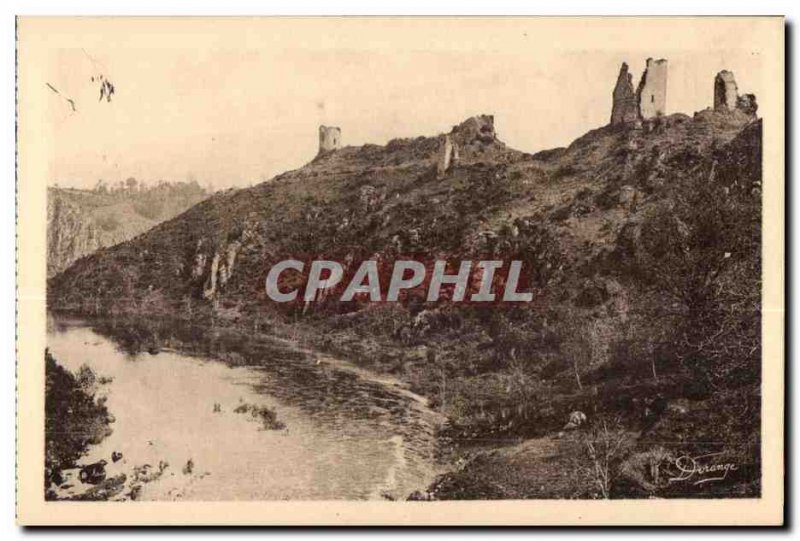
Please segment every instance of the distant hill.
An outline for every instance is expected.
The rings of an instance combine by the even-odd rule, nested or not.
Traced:
[[[152,188],[139,190],[124,186],[110,191],[104,186],[94,190],[83,190],[67,188],[48,188],[47,209],[48,228],[47,233],[47,273],[49,278],[63,270],[79,258],[88,255],[101,248],[111,246],[130,239],[163,221],[173,217],[207,197],[206,193],[197,183],[162,183]]]
[[[383,146],[346,147],[320,155],[305,166],[248,189],[214,195],[138,237],[83,258],[48,282],[49,307],[92,314],[177,317],[218,329],[222,327],[249,333],[290,323],[296,329],[308,329],[308,341],[370,369],[397,375],[449,417],[451,442],[532,436],[559,431],[573,409],[616,420],[637,436],[638,451],[647,452],[657,441],[732,442],[730,462],[758,469],[757,446],[759,436],[760,370],[761,122],[752,116],[706,110],[691,116],[677,114],[589,131],[566,148],[531,154],[509,148],[498,139],[491,117],[473,117],[448,132],[458,156],[446,171],[437,170],[446,135],[394,140]],[[311,307],[275,305],[265,297],[264,279],[271,265],[288,257],[324,257],[346,262],[416,253],[434,257],[485,259],[489,256],[520,259],[533,275],[535,302],[505,307],[447,303],[318,303]],[[476,488],[485,497],[537,497],[538,482],[509,495]],[[741,480],[741,495],[758,493],[757,475]],[[658,406],[680,400],[691,405],[673,410]],[[258,364],[269,360],[254,356],[242,362]],[[478,475],[470,483],[491,483]],[[451,498],[460,494],[449,484]]]

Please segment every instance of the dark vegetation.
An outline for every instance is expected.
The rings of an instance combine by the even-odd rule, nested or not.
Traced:
[[[102,399],[95,399],[95,393],[98,382],[92,370],[84,365],[77,374],[73,374],[59,365],[50,353],[45,351],[45,486],[46,496],[52,496],[48,491],[52,484],[61,485],[62,470],[74,468],[79,458],[83,456],[89,445],[98,443],[111,433],[109,413]]]
[[[286,427],[285,423],[279,420],[275,411],[269,407],[243,403],[237,406],[234,410],[235,413],[244,414],[248,414],[254,419],[261,423],[264,430],[281,430]]]
[[[49,282],[48,301],[51,308],[120,319],[178,318],[204,329],[224,329],[239,337],[276,333],[294,337],[374,371],[395,374],[449,419],[441,434],[443,458],[468,465],[439,482],[436,497],[706,497],[719,491],[730,496],[758,496],[760,472],[761,123],[704,111],[694,116],[673,115],[648,121],[641,129],[604,127],[588,133],[566,148],[531,155],[511,150],[496,140],[456,135],[461,158],[442,180],[436,180],[434,163],[441,138],[420,138],[339,150],[252,188],[214,196],[142,236],[79,261]],[[343,261],[407,256],[521,259],[533,277],[534,303],[506,305],[427,303],[412,293],[404,304],[356,302],[344,307],[331,298],[310,306],[275,306],[264,297],[263,282],[270,265],[287,258],[327,258]],[[713,452],[739,466],[737,475],[701,488],[654,478],[651,463],[667,463],[678,454],[700,455]],[[228,280],[208,294],[210,258],[234,247],[238,251]],[[571,411],[586,412],[587,428],[556,437]],[[241,362],[256,362],[246,353]]]

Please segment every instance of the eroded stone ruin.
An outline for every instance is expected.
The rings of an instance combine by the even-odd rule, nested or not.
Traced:
[[[636,90],[634,91],[632,79],[627,63],[623,62],[612,95],[612,105],[611,124],[615,125],[635,122],[664,115],[666,110],[667,68],[667,59],[657,59],[647,58],[646,66]]]
[[[443,136],[442,142],[436,157],[436,174],[439,179],[443,178],[452,167],[459,162],[461,149],[467,151],[471,148],[497,143],[497,135],[495,131],[493,115],[477,115],[469,118],[452,128],[451,132]]]
[[[496,133],[494,127],[494,115],[476,115],[466,120],[453,128],[452,133],[455,139],[453,143],[467,145],[477,141],[486,144],[493,142],[497,139]]]
[[[639,107],[639,112],[642,119],[647,119],[664,115],[666,110],[667,68],[667,59],[661,59],[655,60],[649,57],[646,62],[646,67],[641,79],[636,93],[636,97]]]
[[[738,96],[738,90],[733,73],[724,69],[716,75],[714,82],[714,110],[718,112],[726,112],[735,110]]]
[[[634,123],[661,116],[666,114],[667,64],[667,60],[647,58],[645,70],[634,93],[632,79],[627,63],[623,62],[612,94],[612,108],[610,125]],[[716,74],[714,81],[714,99],[713,108],[714,112],[724,114],[744,114],[755,117],[758,106],[754,94],[739,95],[737,86],[733,73],[726,69]]]
[[[454,154],[457,154],[457,148],[454,144],[451,135],[447,134],[440,149],[437,164],[437,178],[443,178],[446,173],[450,168],[454,160]]]
[[[321,154],[336,150],[340,148],[341,140],[341,129],[338,127],[320,125],[319,130],[319,154]]]
[[[667,109],[667,60],[663,58],[656,60],[649,58],[635,91],[633,87],[633,77],[628,70],[628,64],[623,62],[612,94],[611,117],[611,124],[625,124],[664,115]]]
[[[740,111],[751,116],[755,115],[758,108],[754,94],[745,94],[740,96],[738,93],[738,87],[733,73],[727,70],[723,70],[718,73],[714,80],[714,111],[718,113],[731,113],[735,111]]]
[[[624,61],[621,66],[617,81],[612,95],[613,99],[611,119],[611,124],[616,124],[634,122],[639,119],[639,109],[632,81],[632,75],[628,70],[628,65]]]

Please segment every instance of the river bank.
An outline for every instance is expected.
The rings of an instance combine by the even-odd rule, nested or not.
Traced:
[[[414,391],[430,388],[430,383],[419,385],[418,371],[405,378],[390,373],[381,360],[398,355],[412,355],[425,358],[424,348],[406,348],[404,353],[387,345],[354,340],[342,342],[340,334],[335,341],[317,328],[302,324],[290,325],[277,321],[245,333],[240,326],[220,323],[212,326],[171,318],[149,318],[129,317],[86,319],[74,314],[60,314],[62,320],[75,319],[88,322],[96,332],[111,339],[130,356],[173,353],[204,358],[233,367],[269,369],[273,377],[271,384],[258,383],[258,392],[274,395],[315,416],[324,418],[330,409],[345,407],[356,417],[362,419],[378,419],[387,415],[403,425],[405,435],[388,437],[398,462],[407,462],[399,450],[404,446],[425,450],[422,458],[414,452],[407,467],[421,460],[434,464],[433,473],[426,482],[404,493],[383,489],[377,491],[378,497],[393,499],[447,499],[465,497],[464,490],[454,489],[456,485],[468,486],[470,482],[462,480],[465,472],[472,471],[484,456],[525,441],[525,437],[506,433],[510,419],[482,418],[482,426],[460,426],[440,410],[441,403]],[[353,381],[368,386],[372,400],[363,400],[364,392],[352,393]],[[405,401],[403,408],[385,406],[399,400]],[[274,358],[293,362],[273,363]]]
[[[83,462],[98,460],[123,447],[129,479],[133,469],[167,463],[161,480],[142,489],[136,496],[142,499],[404,499],[410,494],[426,488],[442,470],[436,459],[436,435],[442,418],[425,406],[425,400],[390,378],[372,377],[361,369],[325,355],[317,356],[280,338],[237,336],[237,347],[218,348],[233,338],[225,332],[221,342],[206,331],[207,341],[183,341],[180,333],[165,332],[176,327],[162,322],[156,335],[142,334],[150,344],[134,353],[130,336],[142,330],[130,322],[115,321],[116,331],[127,330],[119,340],[105,321],[66,320],[62,315],[47,342],[75,369],[83,362],[96,365],[98,372],[112,379],[107,396],[108,406],[117,418],[112,436],[90,450]],[[257,412],[274,410],[280,430],[264,430]],[[180,472],[188,460],[193,460],[201,480]],[[264,482],[258,489],[241,489],[253,483],[253,469]]]

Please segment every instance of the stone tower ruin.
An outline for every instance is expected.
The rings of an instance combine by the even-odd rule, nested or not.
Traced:
[[[667,60],[647,58],[645,69],[636,90],[633,90],[632,75],[629,71],[627,63],[623,62],[612,95],[612,110],[610,123],[613,125],[631,123],[664,115],[666,110],[667,68]]]
[[[736,86],[736,80],[733,76],[733,73],[727,70],[721,70],[714,79],[714,110],[721,113],[727,113],[736,109],[736,101],[739,97],[739,90]]]
[[[667,68],[667,60],[663,59],[655,60],[649,57],[646,62],[646,67],[639,84],[636,94],[639,107],[639,112],[642,119],[647,119],[664,115],[666,110]]]
[[[321,154],[336,150],[340,148],[341,140],[341,129],[338,127],[330,127],[322,125],[319,128],[319,154]]]
[[[624,61],[621,66],[616,85],[612,94],[612,103],[611,124],[613,125],[622,123],[635,122],[639,117],[639,112],[633,85],[632,80],[632,75],[628,70],[628,65]]]
[[[716,74],[714,81],[714,99],[713,108],[716,113],[720,113],[727,114],[736,112],[738,114],[743,113],[749,116],[755,116],[758,108],[755,95],[753,94],[738,95],[738,87],[733,73],[727,70],[723,70]]]
[[[736,109],[738,97],[738,90],[733,73],[724,69],[716,75],[714,82],[714,110],[718,112],[729,112]]]

